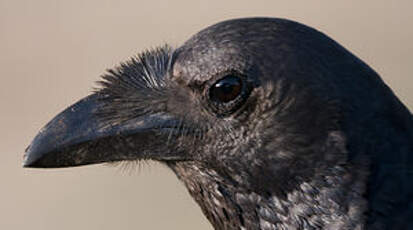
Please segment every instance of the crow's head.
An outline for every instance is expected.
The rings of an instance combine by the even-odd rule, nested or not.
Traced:
[[[151,160],[163,162],[170,166],[186,184],[191,193],[201,205],[209,218],[216,226],[220,226],[216,215],[229,216],[236,215],[242,223],[242,206],[231,208],[232,203],[243,202],[236,194],[257,194],[261,197],[288,197],[289,193],[298,189],[303,189],[302,185],[318,175],[340,175],[341,171],[331,172],[333,168],[347,164],[351,157],[357,158],[359,154],[349,155],[346,139],[357,137],[364,127],[360,123],[367,122],[375,111],[388,109],[385,105],[392,104],[385,99],[391,93],[373,71],[339,45],[318,31],[288,20],[261,18],[226,21],[212,26],[198,33],[179,48],[174,50],[168,46],[145,52],[105,74],[96,92],[65,110],[43,128],[26,151],[25,167],[67,167],[105,162]],[[233,201],[225,200],[218,202],[204,194],[209,192],[229,196]],[[211,211],[214,202],[217,207],[226,201],[232,211]],[[212,204],[204,204],[208,198]]]

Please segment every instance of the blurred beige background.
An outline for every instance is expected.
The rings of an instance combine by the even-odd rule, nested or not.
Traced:
[[[212,229],[199,209],[173,174],[164,166],[154,163],[145,164],[139,168],[121,169],[102,165],[71,169],[49,170],[21,169],[23,151],[40,128],[56,114],[72,103],[88,94],[105,69],[109,68],[146,48],[150,48],[167,42],[174,46],[179,46],[190,36],[206,26],[225,19],[252,16],[268,16],[289,18],[317,28],[335,39],[373,67],[384,79],[409,108],[413,108],[413,27],[412,2],[408,1],[321,1],[222,1],[218,0],[208,1],[105,1],[101,0],[91,1],[26,1],[0,0],[0,130],[0,229],[26,229],[35,230],[74,229],[78,230],[119,229]]]

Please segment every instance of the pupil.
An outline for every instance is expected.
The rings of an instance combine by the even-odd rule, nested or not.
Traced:
[[[240,93],[241,91],[242,86],[241,81],[237,76],[230,75],[220,80],[214,84],[210,92],[211,99],[212,99],[219,102],[228,102],[235,99]]]

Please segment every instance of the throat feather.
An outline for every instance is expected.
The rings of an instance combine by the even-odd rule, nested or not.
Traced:
[[[208,170],[192,163],[182,162],[171,167],[186,186],[190,194],[200,206],[205,215],[216,229],[291,229],[363,229],[365,220],[364,214],[367,209],[367,203],[364,197],[367,174],[365,168],[353,166],[352,167],[336,166],[328,169],[322,174],[317,174],[310,180],[301,182],[297,188],[283,196],[273,195],[270,190],[267,194],[257,194],[250,189],[235,185],[230,182],[212,170]]]

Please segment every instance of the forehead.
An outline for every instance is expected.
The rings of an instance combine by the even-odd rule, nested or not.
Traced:
[[[259,42],[258,40],[265,38],[264,34],[268,34],[268,29],[275,29],[274,22],[270,22],[264,19],[251,19],[247,20],[236,20],[228,21],[216,24],[201,31],[188,40],[183,46],[176,50],[172,70],[173,76],[184,82],[197,81],[204,81],[219,73],[227,71],[237,71],[246,74],[252,66],[254,61],[254,48]]]
[[[248,72],[248,70],[252,64],[252,59],[246,50],[241,48],[240,43],[235,41],[225,40],[227,41],[207,42],[200,41],[197,45],[193,43],[187,44],[176,50],[172,68],[172,77],[182,82],[188,83],[194,81],[204,82],[212,78],[218,74],[229,71],[236,71],[242,73]]]
[[[181,82],[188,83],[192,81],[205,81],[220,73],[227,71],[236,71],[247,75],[256,66],[262,67],[269,63],[273,63],[278,59],[283,57],[285,45],[291,41],[287,32],[298,25],[289,21],[261,18],[254,18],[250,19],[232,20],[216,24],[201,31],[190,39],[181,47],[176,50],[174,54],[172,70],[172,77]]]

